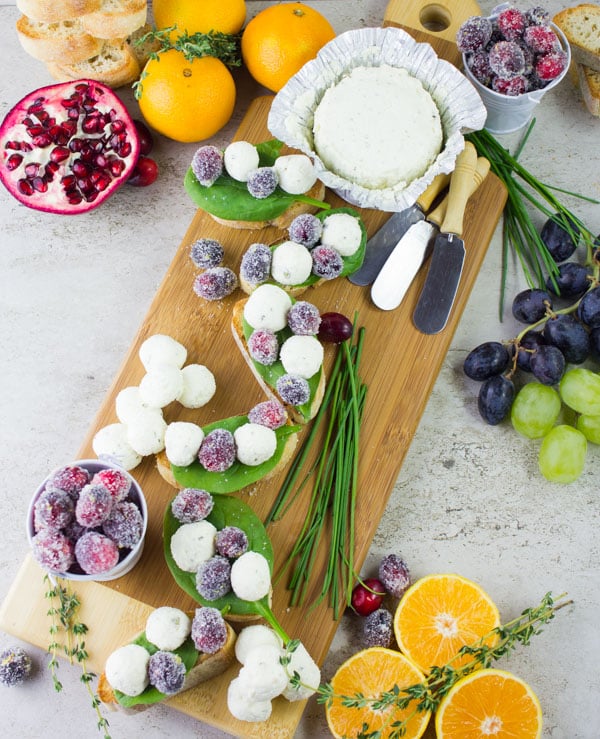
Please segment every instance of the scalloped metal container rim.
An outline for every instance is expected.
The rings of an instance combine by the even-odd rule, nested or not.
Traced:
[[[309,156],[313,161],[318,178],[328,187],[352,205],[388,211],[400,211],[412,205],[437,174],[452,172],[457,154],[464,148],[464,133],[483,128],[486,117],[486,110],[474,86],[458,69],[448,62],[439,58],[429,43],[418,43],[404,30],[393,27],[350,30],[341,34],[323,47],[314,59],[305,64],[275,96],[268,118],[268,128],[272,135]],[[403,186],[378,189],[369,189],[351,182],[328,170],[314,149],[312,133],[315,109],[326,91],[356,67],[383,65],[403,68],[420,81],[433,98],[440,112],[445,144],[435,161],[422,176]]]
[[[117,579],[132,570],[141,557],[143,552],[148,520],[148,512],[145,497],[139,484],[127,471],[115,464],[110,464],[97,459],[85,459],[69,462],[68,466],[80,466],[89,471],[92,475],[103,469],[117,469],[130,479],[132,487],[130,494],[131,499],[138,504],[143,518],[143,531],[139,542],[131,551],[110,570],[104,573],[92,575],[66,572],[67,573],[48,571],[48,575],[64,579],[79,581],[109,581]],[[34,534],[34,508],[37,500],[45,488],[47,482],[54,473],[66,465],[61,465],[49,473],[33,495],[29,505],[26,520],[26,531],[30,547]]]

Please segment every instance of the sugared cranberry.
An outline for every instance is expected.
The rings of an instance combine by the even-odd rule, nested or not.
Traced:
[[[284,425],[287,420],[287,414],[284,407],[278,402],[274,400],[264,401],[258,404],[251,409],[248,414],[248,419],[250,422],[265,426],[274,430]]]
[[[230,468],[235,460],[235,441],[232,433],[226,429],[218,428],[207,434],[202,443],[198,455],[198,459],[200,463],[207,471],[214,472],[223,472]]]
[[[191,633],[192,639],[197,649],[206,653],[213,654],[223,647],[227,640],[227,627],[224,619],[221,613],[218,609],[210,607],[197,608],[193,619]]]
[[[79,538],[75,546],[75,557],[77,562],[83,571],[87,574],[102,574],[112,569],[117,563],[119,559],[119,550],[116,544],[108,537],[96,531],[90,531]]]
[[[171,504],[171,510],[176,519],[183,523],[193,523],[204,519],[212,512],[214,505],[214,500],[210,493],[206,490],[193,488],[183,488],[173,500]]]

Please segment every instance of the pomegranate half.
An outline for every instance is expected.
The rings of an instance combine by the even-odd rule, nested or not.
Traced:
[[[40,88],[29,94],[13,107],[0,126],[0,179],[14,197],[28,207],[42,211],[68,215],[86,212],[98,206],[126,182],[136,164],[139,153],[139,134],[125,106],[110,88],[91,80],[76,80]]]

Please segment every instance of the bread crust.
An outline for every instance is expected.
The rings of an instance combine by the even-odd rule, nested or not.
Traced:
[[[600,117],[600,72],[580,64],[577,64],[576,67],[578,80],[579,84],[585,104],[589,112],[596,117]]]
[[[16,0],[16,4],[21,13],[31,19],[50,23],[65,20],[76,18],[84,14],[97,11],[100,7],[102,0]]]
[[[562,31],[569,42],[573,59],[578,63],[587,66],[596,71],[600,71],[600,35],[598,31],[600,24],[600,6],[596,4],[585,3],[574,7],[567,8],[555,15],[553,21]]]
[[[97,55],[86,60],[72,64],[64,64],[57,62],[47,62],[46,65],[51,75],[59,81],[66,81],[76,79],[89,79],[103,83],[113,88],[119,87],[130,84],[139,78],[141,71],[140,66],[129,45],[125,40],[114,43],[106,41]]]
[[[91,35],[85,31],[79,19],[66,20],[52,23],[34,20],[22,15],[16,22],[17,35],[23,48],[30,56],[41,61],[49,62],[53,61],[71,63],[82,61],[91,57],[99,52],[103,44],[102,40]]]
[[[81,16],[80,20],[85,31],[93,36],[105,39],[114,39],[127,37],[145,24],[147,15],[147,7],[146,0],[103,0],[98,10]]]

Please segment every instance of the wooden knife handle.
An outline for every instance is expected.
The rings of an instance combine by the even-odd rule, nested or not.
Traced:
[[[489,172],[490,167],[490,163],[488,159],[484,157],[478,157],[470,188],[469,197],[477,190]],[[447,211],[448,201],[448,194],[439,204],[427,217],[428,221],[438,226],[443,222]]]
[[[417,198],[416,203],[423,212],[427,212],[436,198],[449,184],[451,178],[449,174],[438,174],[422,194]]]
[[[444,233],[450,233],[462,236],[464,211],[470,194],[477,157],[474,145],[470,142],[465,142],[465,146],[462,152],[457,157],[454,171],[452,175],[448,197],[448,205],[446,215],[440,229]]]

